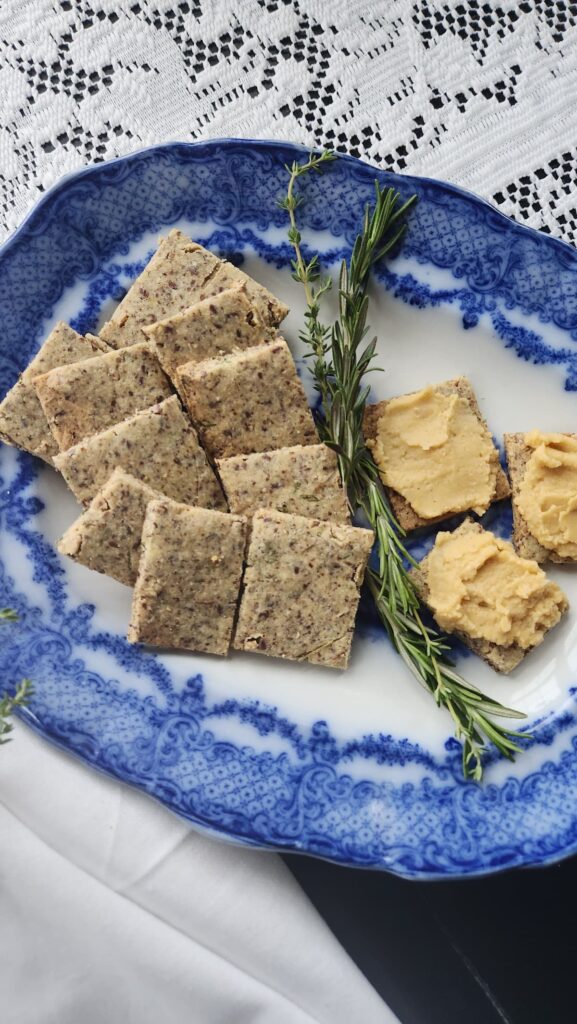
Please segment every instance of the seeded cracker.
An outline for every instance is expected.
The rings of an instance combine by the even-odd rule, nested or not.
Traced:
[[[203,286],[211,274],[215,273],[221,262],[215,255],[193,242],[180,231],[173,229],[166,238],[162,238],[156,251],[140,275],[132,285],[110,319],[100,331],[100,335],[108,344],[117,349],[147,340],[142,332],[143,327],[182,311],[199,299]]]
[[[141,343],[125,349],[110,352],[75,364],[59,367],[35,379],[34,386],[53,435],[62,452],[85,438],[99,432],[169,397],[174,391],[149,343]]]
[[[173,379],[177,367],[187,362],[198,362],[261,343],[271,329],[266,328],[243,288],[237,286],[197,303],[183,312],[145,328],[144,333],[149,338],[166,373]]]
[[[162,494],[118,467],[96,495],[87,509],[67,530],[57,545],[58,551],[84,566],[133,587],[135,583],[140,559],[141,535],[147,506],[151,500],[162,498]]]
[[[392,508],[399,525],[408,532],[452,518],[452,513],[428,519],[423,518],[417,514],[406,499],[391,488],[385,487]],[[438,384],[434,390],[447,395],[455,393],[465,400],[474,414],[488,431],[487,424],[483,418],[472,386],[466,378],[462,377]],[[369,442],[373,441],[377,434],[379,418],[388,403],[384,401],[366,407],[363,423],[364,438]],[[509,483],[503,470],[499,465],[497,472],[495,491],[492,501],[497,501],[508,497],[510,493]],[[495,448],[495,459],[498,463],[498,452]]]
[[[347,667],[361,585],[373,541],[372,531],[269,510],[260,509],[254,516],[234,644],[237,649],[343,669]]]
[[[263,286],[233,265],[227,262],[223,261],[217,271],[204,285],[202,291],[202,298],[210,297],[235,285],[243,285],[251,303],[258,311],[262,320],[266,325],[276,327],[287,316],[289,309],[284,303],[273,295]]]
[[[210,455],[217,458],[262,451],[299,444],[316,444],[318,438],[311,413],[289,349],[285,341],[281,337],[273,342],[198,364],[188,363],[177,370],[178,389]]]
[[[527,463],[533,451],[525,442],[523,433],[504,434],[504,442],[512,493],[513,529],[513,542],[517,553],[523,557],[531,558],[540,563],[550,561],[556,563],[574,563],[574,559],[562,556],[540,544],[530,531],[517,503],[517,499],[524,476]]]
[[[88,504],[117,466],[166,495],[187,504],[225,509],[226,505],[220,486],[199,443],[196,432],[181,409],[177,396],[173,396],[161,403],[77,444],[54,458],[54,463],[80,502]]]
[[[348,505],[339,475],[336,454],[324,444],[286,447],[268,452],[238,456],[218,461],[217,467],[231,512],[251,516],[258,508],[269,508],[324,520],[345,523],[350,521]]]
[[[166,500],[157,500],[148,505],[142,535],[142,554],[133,598],[132,613],[128,634],[128,640],[161,647],[183,649],[223,655],[228,653],[240,588],[247,524],[244,518],[198,508],[192,508]]]
[[[51,464],[52,457],[58,453],[58,446],[52,435],[32,383],[36,377],[64,364],[73,363],[93,357],[96,353],[109,351],[108,346],[98,338],[88,335],[83,337],[63,322],[59,322],[46,339],[38,352],[0,404],[0,438],[7,443],[36,455]]]
[[[145,340],[142,328],[181,313],[202,299],[212,296],[234,285],[245,284],[250,301],[261,311],[266,323],[276,325],[288,314],[288,308],[263,287],[236,268],[194,242],[178,230],[172,230],[167,237],[160,240],[158,249],[100,332],[100,336],[114,348],[121,348]]]

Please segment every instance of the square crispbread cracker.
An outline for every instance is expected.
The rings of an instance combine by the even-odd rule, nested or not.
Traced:
[[[146,339],[142,328],[185,311],[197,302],[237,285],[244,285],[250,300],[257,309],[266,324],[276,326],[288,314],[288,307],[245,273],[196,243],[175,228],[164,238],[160,239],[159,246],[140,275],[134,282],[108,322],[101,328],[100,335],[112,348],[121,348]]]
[[[118,466],[155,489],[177,501],[192,505],[226,510],[226,503],[219,483],[199,442],[197,434],[181,408],[178,398],[175,394],[166,400],[82,441],[54,458],[54,463],[79,501],[86,506]]]
[[[555,552],[543,546],[532,534],[518,506],[518,497],[528,460],[533,450],[525,442],[525,433],[510,433],[504,435],[504,442],[512,493],[513,531],[513,544],[518,554],[523,557],[533,559],[540,563],[550,561],[556,563],[574,563],[577,559],[559,555]],[[570,437],[576,437],[575,433],[566,435]]]
[[[266,340],[272,329],[266,327],[248,297],[244,286],[237,285],[201,301],[184,311],[143,329],[151,343],[165,372],[174,379],[177,367],[189,362],[199,362],[258,344]]]
[[[143,342],[132,346],[104,354],[76,363],[58,367],[34,379],[34,387],[52,433],[61,451],[65,451],[80,441],[170,397],[173,390],[150,344]]]
[[[453,518],[456,513],[450,513],[429,519],[419,516],[405,498],[393,489],[385,486],[390,503],[399,525],[405,530],[409,532]],[[482,415],[473,389],[467,378],[462,377],[439,383],[434,389],[442,394],[450,395],[455,393],[464,399],[474,414],[488,431],[488,426]],[[366,407],[363,422],[364,437],[367,441],[376,439],[379,417],[387,404],[386,400]],[[510,496],[510,489],[506,474],[499,464],[492,503]],[[498,452],[495,448],[495,457],[498,461]]]
[[[237,456],[217,461],[217,469],[232,512],[250,516],[259,508],[268,508],[334,522],[350,523],[350,515],[346,495],[340,480],[336,453],[323,444],[279,448],[268,452]]]
[[[84,566],[114,579],[129,586],[134,586],[137,577],[141,546],[141,536],[147,506],[151,500],[163,498],[161,493],[117,467],[103,486],[96,494],[88,508],[66,531],[57,545],[58,551]]]
[[[111,347],[118,349],[147,340],[142,331],[143,327],[181,312],[199,300],[204,285],[220,266],[222,260],[174,228],[165,238],[161,238],[157,249],[139,276],[133,283],[107,323],[101,328],[100,335]]]
[[[473,638],[463,632],[455,631],[454,635],[472,651],[497,671],[503,674],[507,674],[517,667],[525,657],[540,644],[536,644],[529,648],[523,648],[516,644],[508,646],[499,645],[483,639]],[[427,581],[427,561],[429,556],[426,556],[417,567],[411,569],[409,574],[415,585],[419,597],[434,615],[428,603],[429,591]],[[456,535],[474,532],[479,533],[485,532],[480,524],[467,519],[452,533]]]
[[[207,298],[215,295],[235,285],[243,285],[250,301],[257,310],[263,322],[270,327],[277,327],[289,312],[289,307],[259,283],[235,266],[227,261],[222,261],[221,265],[203,286],[201,298]]]
[[[51,431],[34,388],[34,382],[37,377],[57,367],[89,359],[102,352],[110,352],[109,347],[100,339],[89,334],[82,336],[63,322],[59,322],[44,341],[40,349],[0,404],[0,439],[7,443],[39,457],[50,464],[59,450]]]
[[[370,530],[288,514],[269,509],[260,509],[254,515],[237,624],[233,644],[236,649],[342,669],[348,664],[360,591],[374,536]]]
[[[247,520],[242,517],[202,508],[192,508],[166,499],[151,501],[147,507],[142,534],[142,547],[138,575],[134,591],[128,640],[161,647],[198,651],[225,656],[229,650],[240,590],[246,540]]]
[[[177,369],[178,390],[210,456],[214,458],[223,458],[295,445],[317,444],[318,437],[311,412],[289,348],[285,340],[279,337],[274,341],[199,363],[187,363]]]

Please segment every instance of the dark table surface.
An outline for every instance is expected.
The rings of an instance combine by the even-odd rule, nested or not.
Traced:
[[[572,1024],[577,1021],[577,923],[575,911],[577,887],[577,857],[547,868],[515,870],[477,879],[441,882],[406,881],[387,874],[338,867],[319,860],[291,855],[283,859],[344,947],[403,1024]]]

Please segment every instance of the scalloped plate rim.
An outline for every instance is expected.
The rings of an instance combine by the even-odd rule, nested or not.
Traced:
[[[26,228],[30,220],[41,211],[46,202],[67,185],[103,167],[113,167],[150,153],[159,152],[177,147],[188,149],[201,149],[205,146],[224,145],[248,145],[263,149],[267,147],[299,149],[304,155],[320,151],[302,144],[283,139],[255,139],[232,136],[226,136],[190,142],[175,140],[141,147],[109,160],[99,161],[67,172],[48,188],[25,215],[22,221],[0,245],[0,259],[4,252]],[[413,180],[441,188],[485,206],[510,228],[515,228],[524,234],[529,233],[538,241],[548,240],[563,248],[573,259],[577,261],[577,249],[564,240],[528,225],[522,224],[501,211],[494,203],[472,191],[443,179],[427,176],[411,175],[375,166],[363,159],[335,151],[337,159],[355,165],[360,165],[368,171],[376,170],[380,173],[389,173],[408,182]]]

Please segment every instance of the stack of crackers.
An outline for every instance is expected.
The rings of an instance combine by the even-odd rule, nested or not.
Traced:
[[[58,550],[78,562],[134,588],[129,641],[223,655],[233,648],[341,668],[348,663],[359,593],[373,539],[372,531],[352,527],[334,453],[319,443],[314,422],[288,346],[277,330],[288,308],[259,283],[175,230],[167,236],[98,336],[82,336],[60,322],[0,406],[0,438],[43,459],[59,472],[85,510],[60,539]]]

